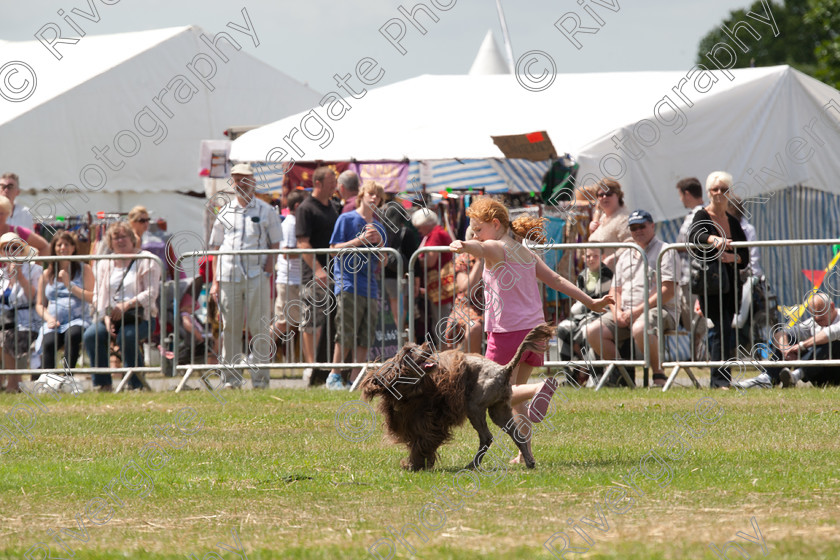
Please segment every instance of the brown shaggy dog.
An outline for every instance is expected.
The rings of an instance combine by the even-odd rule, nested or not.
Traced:
[[[420,346],[409,342],[392,358],[362,382],[362,396],[368,401],[380,396],[379,411],[384,416],[386,428],[396,443],[405,443],[409,450],[409,457],[401,462],[403,468],[412,470],[431,469],[434,465],[439,447],[451,439],[453,428],[462,424],[468,418],[479,435],[479,451],[467,468],[478,468],[493,439],[486,420],[487,411],[495,424],[511,437],[523,456],[528,467],[534,468],[535,462],[513,420],[511,405],[511,375],[526,350],[542,353],[554,330],[551,324],[546,323],[533,329],[525,338],[510,363],[502,366],[477,354],[467,354],[455,349],[435,354],[427,341]]]

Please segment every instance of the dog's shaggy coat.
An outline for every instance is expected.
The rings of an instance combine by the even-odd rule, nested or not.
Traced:
[[[462,424],[468,418],[479,435],[479,451],[467,468],[478,468],[493,439],[486,420],[488,411],[493,422],[512,438],[529,468],[535,467],[535,461],[513,420],[511,405],[512,388],[510,382],[511,375],[526,350],[542,353],[555,329],[546,323],[533,329],[526,337],[509,363],[502,366],[477,354],[467,354],[455,349],[435,354],[428,342],[419,346],[410,342],[362,382],[362,395],[365,400],[370,401],[377,396],[381,397],[378,408],[384,418],[387,430],[395,442],[405,444],[409,450],[409,457],[401,462],[403,468],[412,470],[431,469],[435,464],[438,448],[451,439],[453,429]]]

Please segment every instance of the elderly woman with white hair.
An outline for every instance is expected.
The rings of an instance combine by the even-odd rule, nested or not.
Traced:
[[[708,176],[706,183],[710,204],[697,211],[687,236],[691,245],[689,253],[691,258],[704,264],[708,267],[705,273],[692,271],[692,275],[699,274],[698,298],[703,315],[714,323],[708,331],[708,349],[712,361],[723,361],[736,356],[736,335],[732,324],[738,303],[741,299],[742,280],[738,271],[747,267],[750,261],[749,249],[743,247],[735,250],[730,243],[746,241],[746,236],[737,218],[727,213],[729,202],[727,194],[733,183],[732,175],[722,171],[715,171]],[[730,385],[731,376],[724,367],[712,368],[710,384],[712,388],[726,387]]]
[[[452,255],[448,250],[442,253],[432,252],[422,253],[418,258],[422,270],[421,281],[429,307],[429,314],[426,329],[432,336],[436,344],[440,344],[446,325],[441,320],[446,321],[450,313],[454,296],[454,270],[452,266]],[[450,236],[440,224],[436,214],[427,208],[421,208],[412,215],[412,223],[423,237],[419,247],[448,247],[453,242]]]

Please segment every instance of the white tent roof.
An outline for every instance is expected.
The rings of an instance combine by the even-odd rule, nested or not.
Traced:
[[[468,75],[482,75],[505,74],[510,74],[510,70],[503,57],[497,45],[492,31],[488,30],[475,59],[469,71]]]
[[[704,95],[692,86],[701,73],[695,72],[681,90],[694,104],[690,108],[680,101],[673,89],[686,79],[685,72],[650,72],[582,74],[558,74],[549,89],[538,93],[524,89],[512,75],[472,76],[422,76],[369,91],[363,99],[347,101],[353,107],[339,122],[330,122],[335,137],[324,149],[300,135],[295,137],[307,160],[346,161],[419,160],[500,158],[504,156],[491,140],[492,136],[547,130],[557,151],[575,154],[581,164],[580,177],[597,170],[602,157],[618,151],[610,137],[616,134],[625,135],[643,118],[655,123],[654,107],[667,96],[679,104],[687,120],[685,129],[674,135],[675,126],[657,125],[661,136],[638,162],[621,152],[628,169],[620,180],[627,193],[628,205],[650,209],[657,219],[671,219],[685,213],[673,191],[680,177],[697,176],[703,181],[709,172],[720,169],[731,171],[737,181],[749,181],[752,193],[783,188],[798,182],[840,194],[840,158],[840,137],[822,128],[825,146],[819,147],[805,165],[795,164],[786,153],[788,143],[797,136],[809,139],[801,128],[822,114],[821,108],[838,91],[786,66],[733,70],[734,80],[727,79],[719,70],[709,74],[718,79]],[[301,113],[249,132],[233,143],[232,160],[260,162],[275,145],[291,151],[282,140],[292,128],[301,128]],[[766,174],[766,188],[747,177],[748,170],[777,169],[776,154],[782,154],[788,177],[773,182]],[[674,114],[667,110],[659,116],[666,123]],[[638,130],[645,142],[651,132],[643,127]],[[617,169],[608,162],[607,171]]]
[[[0,60],[26,61],[37,73],[37,88],[31,97],[17,104],[0,99],[0,170],[13,170],[21,176],[23,190],[80,185],[79,173],[86,164],[99,164],[109,176],[101,192],[171,192],[177,190],[204,191],[198,172],[199,143],[203,139],[223,138],[222,132],[229,126],[266,123],[314,105],[321,95],[247,53],[254,46],[250,37],[238,31],[225,29],[243,48],[238,52],[224,41],[219,48],[230,61],[226,63],[200,40],[200,35],[214,36],[195,26],[117,34],[83,37],[77,44],[57,44],[63,60],[58,60],[38,41],[0,42]],[[145,107],[154,112],[166,128],[166,136],[155,146],[152,138],[138,134],[135,118]],[[200,52],[208,55],[217,68],[210,81],[213,92],[186,68]],[[114,137],[124,130],[130,130],[142,140],[139,152],[132,157],[121,157],[114,148]],[[96,159],[91,147],[110,146],[108,154],[116,165],[124,159],[125,167],[115,172]],[[154,101],[169,84],[173,91],[159,98],[173,116],[168,115]],[[153,131],[152,116],[141,116],[141,125]],[[182,102],[173,99],[174,91],[181,86]],[[186,79],[198,89],[190,98]],[[197,67],[210,69],[210,62],[196,61]],[[127,149],[132,148],[129,135],[121,139]],[[23,73],[11,78],[16,83]]]

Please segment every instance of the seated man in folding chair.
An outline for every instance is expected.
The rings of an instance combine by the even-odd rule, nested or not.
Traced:
[[[663,247],[663,242],[656,237],[652,216],[646,210],[636,210],[630,216],[628,221],[633,241],[644,249],[649,265],[649,288],[646,294],[644,288],[644,262],[637,250],[626,250],[618,259],[610,293],[615,299],[615,303],[604,316],[588,324],[587,339],[590,346],[601,359],[612,360],[617,356],[616,346],[632,337],[638,349],[644,349],[644,300],[648,300],[649,310],[647,319],[650,329],[649,333],[650,361],[653,372],[653,384],[658,387],[664,386],[667,379],[662,367],[658,350],[657,325],[657,303],[661,300],[663,330],[673,330],[676,325],[677,306],[675,302],[680,270],[679,257],[675,251],[668,251],[662,261],[662,286],[661,297],[657,290],[656,271],[657,259]]]

